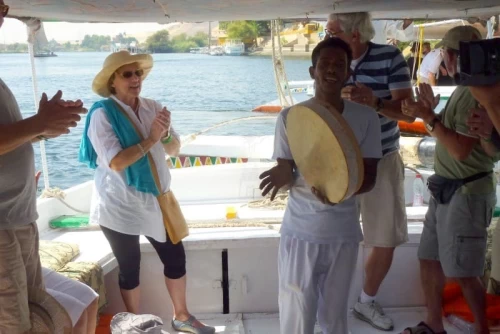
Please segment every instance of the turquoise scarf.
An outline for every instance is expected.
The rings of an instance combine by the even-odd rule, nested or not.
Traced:
[[[87,134],[92,114],[99,108],[103,108],[110,123],[123,149],[136,145],[141,142],[141,138],[127,117],[123,115],[118,106],[116,101],[111,98],[99,101],[93,104],[87,116],[80,146],[79,155],[79,161],[87,164],[91,169],[97,169],[97,155]],[[139,191],[152,194],[158,196],[160,193],[155,183],[148,157],[144,156],[130,166],[125,169],[127,184],[135,188]]]

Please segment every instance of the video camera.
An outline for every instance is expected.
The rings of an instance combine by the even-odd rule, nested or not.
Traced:
[[[458,70],[459,74],[459,84],[463,86],[481,86],[492,85],[500,82],[500,38],[495,38],[493,39],[465,42],[460,42],[459,59],[459,66]]]

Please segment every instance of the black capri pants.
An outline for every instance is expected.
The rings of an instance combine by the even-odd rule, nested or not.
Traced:
[[[103,232],[110,245],[119,265],[119,285],[121,289],[127,290],[131,290],[139,286],[140,268],[141,254],[140,250],[139,235],[130,235],[121,233],[102,226],[101,227]],[[186,274],[186,260],[185,251],[182,242],[174,245],[171,241],[167,232],[167,241],[163,243],[157,241],[149,237],[145,236],[155,249],[164,266],[164,276],[170,279],[178,279],[182,277]]]

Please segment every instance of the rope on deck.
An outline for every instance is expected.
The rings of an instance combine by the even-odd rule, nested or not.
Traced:
[[[69,204],[64,200],[65,196],[65,195],[64,191],[59,188],[48,188],[43,191],[40,197],[41,198],[54,198],[58,200],[64,205],[70,209],[78,213],[84,214],[88,214],[90,212],[86,211],[80,210],[74,207]]]
[[[265,198],[257,200],[251,201],[245,205],[249,207],[250,208],[263,208],[275,210],[284,210],[286,207],[288,200],[288,192],[279,192],[276,196],[274,200],[275,201],[271,201],[270,196],[266,196]]]

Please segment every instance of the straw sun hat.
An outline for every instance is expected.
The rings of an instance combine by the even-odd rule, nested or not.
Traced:
[[[144,74],[142,79],[145,79],[153,67],[153,59],[151,55],[147,54],[143,54],[131,55],[126,49],[112,54],[105,58],[102,70],[95,77],[92,84],[92,90],[97,94],[103,97],[109,97],[111,94],[108,87],[108,82],[111,76],[122,66],[134,63],[138,63],[140,68],[144,70]]]
[[[70,316],[60,303],[53,297],[45,291],[33,288],[29,290],[29,306],[31,322],[31,333],[68,334],[72,332],[72,322]]]

